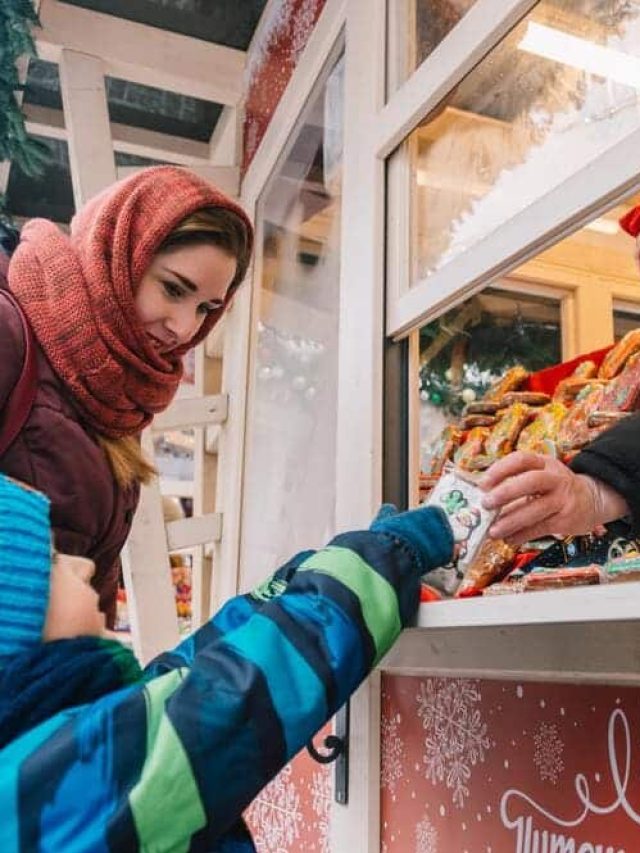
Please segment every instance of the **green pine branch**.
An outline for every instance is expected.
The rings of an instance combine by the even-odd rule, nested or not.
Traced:
[[[0,161],[11,160],[27,175],[38,176],[42,174],[49,157],[49,151],[45,144],[28,136],[25,125],[24,118],[15,95],[24,88],[19,79],[16,62],[23,55],[36,56],[35,47],[31,33],[31,27],[40,23],[31,0],[0,0]]]

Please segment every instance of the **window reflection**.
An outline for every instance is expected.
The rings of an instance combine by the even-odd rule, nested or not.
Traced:
[[[420,329],[420,430],[422,470],[428,470],[433,442],[440,434],[444,426],[459,416],[465,405],[484,396],[489,387],[513,365],[521,365],[528,371],[533,372],[561,361],[561,326],[560,303],[553,299],[526,294],[518,294],[489,288]]]
[[[412,160],[414,250],[412,260],[412,284],[420,281],[469,248],[640,126],[640,107],[637,82],[640,77],[640,6],[620,0],[544,0],[475,68],[411,136],[406,149]]]
[[[396,0],[389,5],[390,23],[396,25],[390,27],[390,33],[396,33],[397,43],[391,47],[390,56],[398,56],[398,68],[396,69],[397,85],[401,84],[433,51],[444,39],[474,4],[477,0]]]
[[[251,368],[251,390],[248,408],[246,462],[241,542],[244,585],[263,580],[268,569],[277,567],[296,550],[321,544],[333,534],[335,499],[335,453],[341,185],[343,64],[340,60],[312,104],[293,138],[288,154],[270,180],[260,204],[258,226],[263,238],[256,267],[261,271],[255,354]]]

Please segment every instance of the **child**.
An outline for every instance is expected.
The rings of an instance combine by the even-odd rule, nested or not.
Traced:
[[[75,851],[190,850],[238,853],[255,849],[240,816],[249,803],[348,698],[416,614],[420,575],[452,558],[452,533],[440,509],[379,513],[370,530],[340,534],[324,549],[299,554],[254,592],[232,599],[211,621],[173,650],[160,656],[141,672],[131,652],[104,636],[104,621],[89,583],[92,563],[51,553],[49,503],[43,495],[0,475],[0,838],[0,851],[35,850]]]

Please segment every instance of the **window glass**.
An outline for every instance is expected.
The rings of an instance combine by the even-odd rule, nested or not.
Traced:
[[[288,153],[266,187],[258,213],[258,233],[263,234],[256,268],[261,271],[256,348],[251,367],[241,540],[242,585],[262,581],[268,571],[290,557],[297,550],[323,544],[333,533],[335,505],[335,466],[337,358],[339,291],[341,175],[342,167],[343,61],[339,61],[315,98],[294,135]]]
[[[486,237],[580,169],[640,127],[640,6],[623,0],[544,0],[471,72],[410,137],[396,156],[410,157],[412,253],[410,271],[411,284],[417,284]]]
[[[417,67],[430,55],[474,4],[477,0],[395,0],[389,4],[389,33],[394,42],[390,47],[389,56],[397,58],[396,67],[389,70],[396,87],[406,80]]]
[[[640,305],[636,311],[625,309],[624,310],[615,308],[613,313],[614,325],[614,336],[615,342],[619,340],[629,332],[636,329],[640,328]]]
[[[428,471],[434,442],[446,424],[456,420],[466,404],[482,397],[494,381],[504,374],[509,367],[519,364],[533,372],[562,361],[561,319],[560,302],[551,298],[515,293],[488,288],[422,328],[420,332],[420,362],[419,377],[421,468]]]

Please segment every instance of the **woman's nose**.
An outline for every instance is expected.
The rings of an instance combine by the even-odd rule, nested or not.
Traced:
[[[165,325],[168,330],[176,340],[176,345],[181,345],[187,343],[193,338],[197,331],[201,322],[194,309],[182,307],[171,314],[166,320]]]

